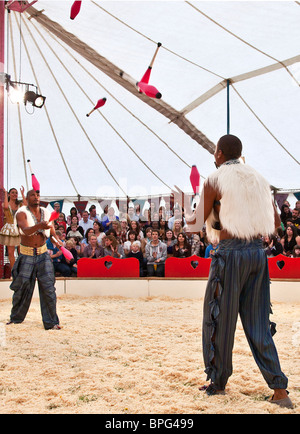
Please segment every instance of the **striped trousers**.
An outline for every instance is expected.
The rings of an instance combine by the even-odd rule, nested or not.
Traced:
[[[271,312],[270,295],[270,283],[267,259],[260,240],[247,241],[238,239],[220,241],[218,250],[212,259],[204,303],[203,327],[202,331],[203,345],[203,354],[207,379],[211,381],[217,389],[224,390],[229,377],[232,373],[232,354],[237,318],[239,314],[249,344],[255,360],[265,380],[270,388],[287,389],[287,379],[281,370],[278,356],[271,332],[269,317]]]
[[[41,255],[31,256],[20,254],[12,270],[12,274],[13,280],[10,287],[14,292],[12,300],[12,307],[10,319],[12,323],[22,323],[26,316],[30,306],[34,290],[36,279],[38,282],[39,294],[40,298],[40,302],[43,324],[45,329],[50,329],[59,324],[59,320],[56,311],[56,295],[54,271],[52,261],[47,251]]]

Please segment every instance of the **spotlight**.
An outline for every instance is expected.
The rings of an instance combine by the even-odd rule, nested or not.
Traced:
[[[34,107],[41,108],[42,108],[45,102],[46,97],[43,96],[38,94],[35,92],[31,91],[27,91],[24,96],[24,103],[26,106],[27,102],[31,103]]]

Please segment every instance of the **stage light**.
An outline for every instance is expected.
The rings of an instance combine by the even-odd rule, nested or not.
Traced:
[[[31,91],[27,91],[24,95],[24,103],[26,106],[27,102],[32,103],[33,107],[42,108],[45,102],[46,97],[43,96],[38,94],[35,92]]]

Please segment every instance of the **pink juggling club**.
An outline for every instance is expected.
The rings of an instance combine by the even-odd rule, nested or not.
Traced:
[[[199,194],[200,182],[200,175],[196,166],[197,165],[193,165],[191,170],[190,179],[191,184],[194,192],[194,194]]]
[[[71,252],[63,246],[59,246],[59,244],[57,240],[53,235],[52,238],[56,243],[58,247],[61,251],[63,255],[64,255],[66,259],[70,260],[74,259],[74,258]]]
[[[30,160],[27,160],[31,173],[32,187],[36,192],[40,192],[40,185],[37,179],[32,170],[31,163],[30,165]]]
[[[70,17],[71,20],[74,20],[80,11],[82,1],[74,1],[74,2],[71,8]]]
[[[96,110],[104,105],[106,101],[106,98],[101,98],[103,99],[99,99],[97,103],[93,109],[87,114],[85,115],[88,117]]]

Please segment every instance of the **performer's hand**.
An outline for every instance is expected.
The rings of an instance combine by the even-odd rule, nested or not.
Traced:
[[[39,223],[38,224],[41,230],[42,229],[49,229],[53,228],[52,224],[47,222],[48,221],[43,221]]]

